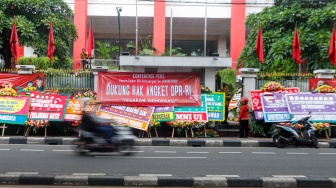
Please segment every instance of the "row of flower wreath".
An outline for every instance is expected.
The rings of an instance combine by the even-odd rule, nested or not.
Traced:
[[[262,91],[271,92],[281,91],[285,89],[279,82],[270,81],[270,82],[265,83],[261,89]],[[314,92],[323,93],[336,93],[336,89],[329,85],[325,85],[327,84],[320,86],[315,89]]]
[[[313,124],[317,131],[319,131],[319,132],[324,130],[330,127],[330,123],[326,122],[317,122],[313,123]],[[293,124],[289,122],[280,122],[282,123],[278,123],[285,126],[294,127],[299,129],[303,128],[303,125],[298,123]]]

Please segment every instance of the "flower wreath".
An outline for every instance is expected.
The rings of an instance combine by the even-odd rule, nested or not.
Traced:
[[[263,91],[270,92],[274,92],[282,90],[284,90],[284,87],[278,82],[276,82],[273,81],[265,83],[263,87],[260,89]]]
[[[17,91],[12,88],[13,84],[10,82],[5,82],[2,84],[3,88],[1,89],[0,90],[0,96],[18,96],[18,95]]]
[[[200,88],[201,88],[201,92],[204,93],[211,93],[212,92],[207,86],[201,85]]]
[[[315,90],[316,92],[321,93],[336,93],[336,89],[329,85],[324,85],[317,87]]]
[[[73,99],[88,98],[96,99],[97,95],[97,93],[93,91],[90,90],[85,92],[84,93],[80,91],[76,92],[72,97]]]

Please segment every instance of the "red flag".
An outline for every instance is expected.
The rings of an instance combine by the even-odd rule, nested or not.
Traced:
[[[50,60],[51,63],[53,59],[54,50],[55,52],[54,43],[54,38],[53,31],[52,22],[50,19],[50,29],[49,33],[48,46],[48,56]]]
[[[299,64],[303,63],[301,61],[301,57],[300,42],[298,31],[298,30],[296,27],[295,31],[293,43],[292,48],[292,56],[297,63]]]
[[[264,63],[264,57],[263,48],[263,44],[262,29],[260,25],[259,28],[257,36],[255,50],[258,56],[259,61],[263,63]]]
[[[329,57],[330,62],[334,65],[336,66],[336,48],[335,50],[336,46],[336,38],[335,27],[334,25],[332,32],[332,34],[330,42]]]
[[[90,28],[88,38],[87,48],[86,48],[88,52],[88,58],[91,58],[92,56],[92,51],[94,48],[94,38],[93,33],[92,24],[90,24]]]
[[[14,19],[14,22],[12,26],[12,29],[10,39],[10,44],[11,48],[12,56],[15,57],[16,62],[19,56],[20,51],[19,47],[18,34],[17,36],[16,23]]]

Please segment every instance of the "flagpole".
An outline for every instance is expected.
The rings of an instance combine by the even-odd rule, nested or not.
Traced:
[[[258,20],[258,24],[257,37],[259,37],[260,24],[260,20]],[[261,63],[259,63],[259,70],[261,70]],[[259,39],[258,38],[258,40],[259,40]],[[260,60],[259,59],[259,61],[260,61]]]

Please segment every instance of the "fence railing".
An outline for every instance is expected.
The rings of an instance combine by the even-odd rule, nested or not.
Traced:
[[[298,87],[300,88],[300,92],[308,92],[309,90],[309,79],[315,77],[315,74],[308,73],[304,74],[294,73],[260,73],[257,75],[256,82],[256,88],[258,89],[262,88],[264,84],[270,81],[274,81],[278,82],[285,87]]]
[[[76,59],[74,62],[75,65],[80,66],[81,69],[86,69],[90,68],[90,63],[91,65],[92,66],[108,66],[110,70],[111,69],[114,69],[118,67],[119,65],[119,60],[107,59]],[[85,64],[86,66],[86,67],[84,66]]]

